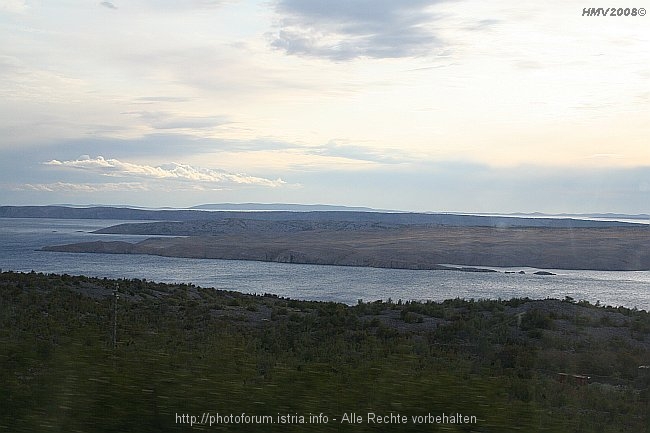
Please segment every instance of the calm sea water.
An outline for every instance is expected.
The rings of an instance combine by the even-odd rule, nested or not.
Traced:
[[[99,240],[115,240],[138,241],[149,236],[97,235],[89,232],[97,229],[125,222],[113,220],[0,219],[0,266],[1,270],[30,271],[115,278],[138,278],[161,282],[181,282],[248,293],[270,293],[298,299],[336,301],[354,305],[359,298],[368,301],[391,298],[395,300],[441,300],[459,297],[469,299],[528,297],[536,299],[572,297],[577,300],[599,301],[605,305],[635,307],[650,311],[650,272],[551,270],[559,275],[551,276],[532,275],[536,268],[492,268],[499,270],[524,270],[527,274],[473,273],[450,271],[422,271],[290,264],[223,260],[172,258],[142,255],[82,254],[37,251],[41,246]]]

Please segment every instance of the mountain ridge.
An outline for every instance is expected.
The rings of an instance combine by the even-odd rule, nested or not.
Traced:
[[[456,213],[427,213],[342,210],[282,211],[223,211],[219,210],[173,209],[154,210],[116,207],[95,207],[81,208],[61,206],[0,206],[0,218],[41,218],[74,219],[136,220],[145,221],[199,221],[233,219],[271,221],[338,221],[406,225],[433,225],[505,227],[553,227],[574,228],[589,227],[623,227],[648,226],[647,224],[615,221],[599,221],[570,218],[533,217],[529,218],[522,217],[494,215],[480,215]]]

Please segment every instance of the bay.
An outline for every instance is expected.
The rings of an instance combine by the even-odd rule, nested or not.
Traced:
[[[119,240],[136,242],[150,236],[92,234],[93,230],[130,221],[104,220],[39,219],[20,219],[0,218],[0,269],[7,271],[39,272],[114,278],[136,278],[169,283],[192,283],[200,286],[249,293],[270,293],[295,299],[333,301],[354,304],[360,299],[365,301],[386,300],[441,300],[453,298],[478,299],[509,299],[515,297],[529,297],[535,299],[572,297],[575,301],[586,300],[592,303],[650,310],[650,271],[618,271],[546,270],[558,274],[551,276],[533,275],[537,268],[491,268],[500,271],[495,273],[481,273],[449,271],[407,270],[294,264],[206,259],[173,258],[143,255],[84,254],[39,251],[43,246],[100,240]],[[525,274],[504,272],[524,270]]]

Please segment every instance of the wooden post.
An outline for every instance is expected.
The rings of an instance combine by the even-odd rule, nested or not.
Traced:
[[[114,307],[113,340],[113,348],[116,349],[117,345],[117,303],[119,298],[119,294],[118,291],[119,287],[118,283],[116,283],[115,288],[113,292],[114,298]]]

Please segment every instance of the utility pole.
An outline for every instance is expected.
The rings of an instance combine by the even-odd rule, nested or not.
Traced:
[[[117,305],[119,297],[119,293],[118,291],[119,287],[119,283],[115,283],[115,288],[113,292],[114,300],[114,311],[113,332],[113,348],[116,349],[117,345]]]

